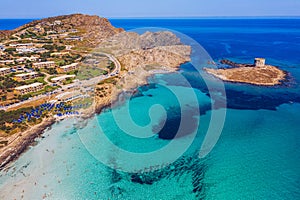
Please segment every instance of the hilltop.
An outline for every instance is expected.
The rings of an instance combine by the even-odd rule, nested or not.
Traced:
[[[25,33],[32,27],[34,32],[38,35],[42,35],[46,31],[51,28],[52,31],[56,31],[62,33],[66,30],[71,29],[76,29],[82,31],[82,37],[88,38],[90,40],[94,40],[92,44],[97,43],[99,40],[113,36],[113,35],[124,31],[125,30],[121,28],[116,28],[112,26],[108,19],[97,16],[93,16],[81,14],[73,14],[69,15],[66,15],[54,17],[45,18],[40,20],[35,20],[29,23],[19,27],[11,31],[0,31],[0,39],[6,39],[16,34],[21,35]]]

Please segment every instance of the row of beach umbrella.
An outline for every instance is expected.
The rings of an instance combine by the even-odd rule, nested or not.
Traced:
[[[60,102],[59,104],[49,103],[44,103],[37,107],[32,109],[30,112],[27,112],[23,114],[21,114],[19,118],[15,120],[13,120],[13,123],[21,123],[26,121],[30,121],[33,118],[40,119],[44,112],[53,110],[53,108],[55,108],[54,112],[58,112],[57,115],[58,116],[69,115],[79,115],[79,112],[74,109],[79,109],[88,107],[91,103],[79,104],[73,106],[67,105],[66,106],[64,102]]]

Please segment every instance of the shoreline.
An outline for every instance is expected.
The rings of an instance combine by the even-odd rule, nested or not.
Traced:
[[[52,118],[44,119],[41,123],[34,126],[22,133],[19,133],[17,137],[10,143],[6,146],[1,149],[0,160],[0,171],[5,169],[6,166],[10,163],[14,161],[27,150],[30,145],[33,144],[35,139],[43,134],[46,129],[50,127],[57,122],[54,118],[55,117],[50,117]]]
[[[40,137],[45,131],[47,128],[51,127],[56,123],[62,122],[67,118],[57,119],[53,116],[50,118],[44,119],[41,123],[34,126],[22,133],[17,133],[18,135],[13,141],[6,146],[1,149],[0,160],[0,171],[5,170],[7,166],[16,160],[24,153],[25,153],[29,146],[30,146],[34,143],[36,138]],[[162,74],[171,73],[175,72],[179,70],[181,65],[187,63],[185,62],[178,66],[168,70],[159,71],[161,70],[153,71],[146,76],[142,77],[142,84],[132,85],[128,87],[125,91],[117,91],[117,93],[110,96],[109,103],[98,104],[94,105],[94,110],[87,110],[79,117],[84,120],[88,120],[99,114],[106,109],[114,106],[116,102],[118,102],[120,95],[128,93],[136,93],[137,88],[143,85],[147,85],[149,78],[157,74]]]

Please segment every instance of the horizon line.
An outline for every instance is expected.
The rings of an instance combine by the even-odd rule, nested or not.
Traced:
[[[106,17],[109,19],[222,19],[226,18],[229,19],[240,18],[238,19],[245,18],[266,18],[264,19],[273,18],[300,18],[300,14],[299,16],[171,16],[151,17]]]
[[[272,19],[277,18],[277,19],[281,18],[290,19],[300,18],[300,15],[296,16],[297,15],[287,16],[279,16],[281,15],[275,16],[251,16],[160,16],[156,17],[152,16],[146,17],[148,16],[142,17],[143,16],[129,17],[107,17],[99,15],[96,16],[103,17],[109,19],[247,19],[251,18],[254,19]],[[6,20],[15,19],[13,20],[24,19],[37,20],[52,17],[66,15],[72,15],[70,14],[64,14],[60,15],[57,15],[45,17],[36,18],[38,17],[26,18],[0,18],[2,20]]]

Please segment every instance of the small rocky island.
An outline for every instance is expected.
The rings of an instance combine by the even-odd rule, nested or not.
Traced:
[[[255,58],[254,64],[242,64],[233,62],[229,60],[222,60],[221,63],[231,66],[233,68],[222,68],[218,69],[204,68],[206,72],[222,80],[227,81],[239,83],[246,83],[255,85],[266,86],[272,86],[281,84],[286,78],[286,73],[278,68],[274,66],[268,65],[265,64],[265,58]]]

